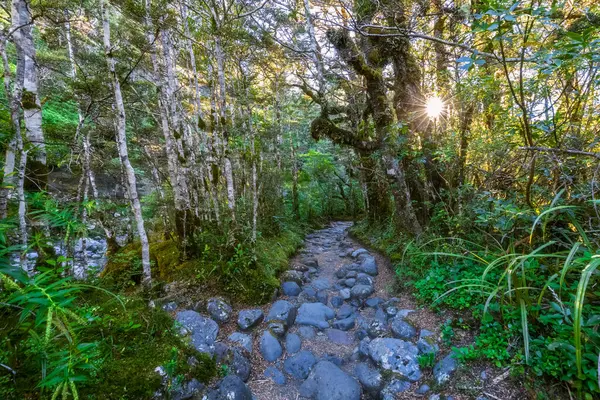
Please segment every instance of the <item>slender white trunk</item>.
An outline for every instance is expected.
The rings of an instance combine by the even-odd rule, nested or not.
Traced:
[[[29,180],[34,190],[45,190],[47,183],[47,172],[45,143],[42,128],[42,111],[39,93],[38,69],[36,63],[36,54],[32,32],[32,21],[29,6],[27,0],[12,0],[12,25],[19,28],[14,30],[13,38],[17,51],[17,57],[23,59],[24,71],[23,90],[21,96],[21,102],[26,131],[26,137],[31,146],[29,150]]]
[[[17,99],[20,98],[21,89],[21,85],[18,78],[13,90],[12,83],[11,72],[6,51],[6,47],[7,39],[6,32],[3,32],[0,42],[0,51],[2,59],[4,71],[3,76],[4,87],[10,109],[11,121],[13,129],[13,135],[8,144],[5,155],[5,162],[3,172],[3,181],[0,190],[0,218],[7,218],[7,207],[11,189],[14,184],[14,171],[16,159],[17,143],[17,137],[21,137],[19,104]]]
[[[151,285],[151,270],[149,244],[144,224],[140,202],[137,191],[135,172],[129,160],[126,135],[126,115],[119,80],[115,70],[115,61],[112,55],[112,49],[110,33],[110,27],[106,0],[100,0],[103,29],[103,41],[106,58],[109,71],[110,79],[114,94],[114,100],[116,111],[116,138],[118,151],[121,163],[123,168],[131,206],[136,221],[138,236],[139,234],[142,250],[142,263],[144,279],[144,284]]]
[[[320,95],[323,95],[324,85],[324,68],[319,46],[316,38],[314,26],[310,10],[310,0],[304,0],[304,4],[306,24],[306,29],[308,33],[310,44],[311,57],[314,64],[316,68],[316,78],[318,85],[318,91]]]

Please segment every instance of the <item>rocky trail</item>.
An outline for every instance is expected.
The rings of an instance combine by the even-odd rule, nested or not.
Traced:
[[[440,317],[425,309],[414,312],[414,304],[408,299],[391,297],[388,293],[394,279],[391,268],[382,268],[383,258],[366,250],[348,236],[349,222],[335,222],[327,228],[307,235],[304,248],[290,263],[290,269],[283,274],[280,298],[262,308],[234,310],[221,298],[209,299],[205,314],[192,310],[177,311],[176,319],[197,350],[211,354],[221,363],[227,366],[227,376],[208,389],[193,380],[184,384],[172,399],[201,398],[209,400],[244,400],[315,399],[319,400],[398,399],[426,398],[432,400],[483,399],[481,387],[476,386],[471,396],[455,395],[449,383],[459,365],[450,353],[438,354]],[[436,355],[433,371],[423,372],[418,359],[425,354]],[[478,384],[485,379],[485,371],[476,371]]]

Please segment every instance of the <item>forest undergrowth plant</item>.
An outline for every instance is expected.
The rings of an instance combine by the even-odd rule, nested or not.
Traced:
[[[570,383],[584,397],[599,393],[597,368],[600,343],[597,327],[600,320],[600,309],[595,302],[599,293],[593,288],[599,276],[597,270],[600,265],[599,247],[576,220],[577,207],[551,205],[539,214],[531,226],[528,245],[509,244],[505,250],[499,245],[483,247],[472,242],[453,238],[437,238],[409,251],[405,256],[430,258],[430,272],[415,282],[416,296],[450,308],[471,308],[479,304],[481,308],[475,307],[472,315],[481,320],[482,327],[473,349],[474,354],[491,359],[500,366],[510,363],[519,368],[527,367],[537,375],[551,375]],[[438,250],[425,252],[419,248],[436,246]],[[512,339],[521,336],[520,345]],[[497,332],[503,332],[502,338],[497,337]],[[453,247],[454,251],[447,251],[447,247]]]

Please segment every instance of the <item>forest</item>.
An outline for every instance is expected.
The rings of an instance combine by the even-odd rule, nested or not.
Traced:
[[[600,399],[600,3],[592,0],[13,0],[0,2],[0,49],[3,81],[0,98],[0,399],[355,400],[429,399],[434,400]]]

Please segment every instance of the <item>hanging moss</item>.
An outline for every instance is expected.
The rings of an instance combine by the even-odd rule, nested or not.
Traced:
[[[25,89],[23,89],[22,93],[21,102],[24,110],[38,109],[41,108],[37,105],[36,98],[37,100],[35,93],[29,91]]]

